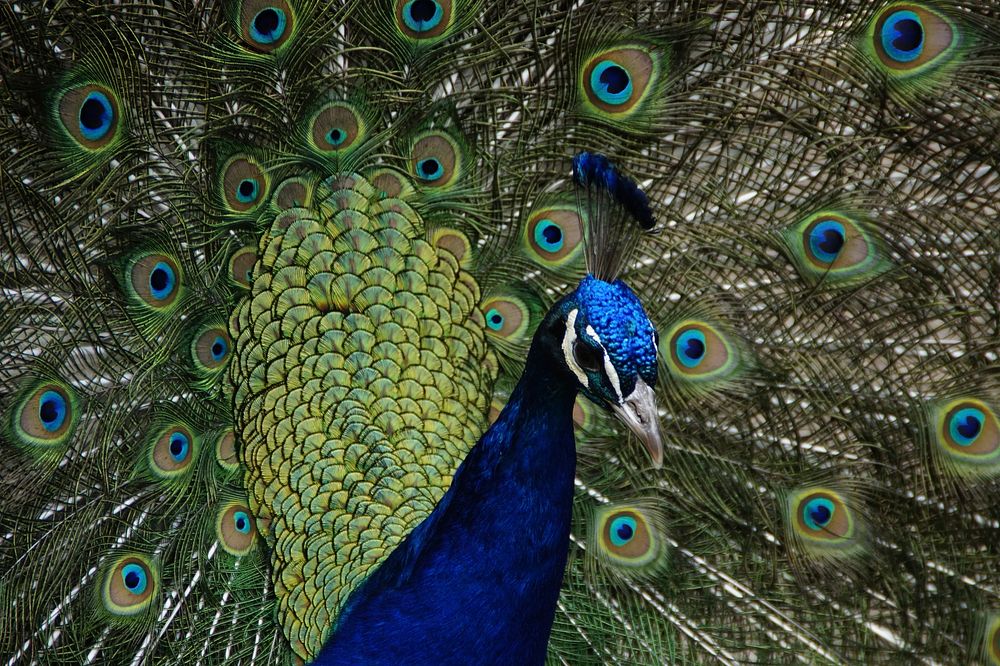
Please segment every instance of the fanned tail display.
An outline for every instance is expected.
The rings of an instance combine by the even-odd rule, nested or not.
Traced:
[[[0,15],[0,664],[303,664],[315,660],[382,564],[418,569],[425,560],[390,557],[443,501],[459,466],[519,392],[538,327],[575,287],[584,304],[589,277],[626,282],[656,328],[660,453],[604,408],[605,396],[583,390],[573,406],[576,462],[568,556],[547,650],[550,664],[1000,664],[1000,177],[1000,10],[990,2],[659,1],[501,2],[466,0],[145,0],[106,3],[4,2]],[[608,321],[594,306],[590,335],[607,348],[607,377],[625,352],[600,341]],[[512,520],[503,536],[533,543],[541,531]]]

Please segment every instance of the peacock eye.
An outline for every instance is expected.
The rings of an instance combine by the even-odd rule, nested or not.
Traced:
[[[431,40],[445,36],[454,22],[454,12],[456,3],[452,0],[396,0],[394,13],[397,27],[404,36],[414,41]]]
[[[580,368],[586,371],[597,371],[601,366],[603,359],[603,352],[598,348],[594,348],[578,340],[574,344],[573,348],[574,358]]]
[[[295,30],[295,16],[291,6],[287,0],[241,0],[238,15],[240,37],[247,46],[258,52],[267,53],[275,52],[290,40]]]

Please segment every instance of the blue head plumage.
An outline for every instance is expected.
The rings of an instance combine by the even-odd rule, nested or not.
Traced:
[[[638,298],[626,284],[619,280],[609,283],[587,275],[577,289],[577,298],[586,316],[577,318],[577,334],[583,339],[590,339],[602,346],[617,374],[617,381],[621,396],[588,396],[593,398],[601,397],[611,402],[617,397],[627,396],[634,390],[636,382],[640,378],[650,386],[655,386],[657,375],[657,335]]]
[[[655,463],[660,464],[662,453],[654,393],[657,376],[657,333],[634,292],[621,281],[606,282],[589,275],[582,280],[577,289],[562,299],[550,316],[556,318],[549,327],[561,352],[561,359],[578,381],[580,390],[596,404],[609,408],[643,441]]]

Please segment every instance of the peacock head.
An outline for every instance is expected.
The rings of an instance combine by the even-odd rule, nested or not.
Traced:
[[[554,351],[557,361],[564,364],[582,392],[593,402],[611,410],[640,439],[657,467],[662,464],[663,450],[654,390],[657,377],[657,356],[658,334],[645,312],[638,298],[629,287],[619,280],[609,283],[588,275],[582,280],[577,289],[559,301],[547,316],[544,328],[549,334],[548,344]]]

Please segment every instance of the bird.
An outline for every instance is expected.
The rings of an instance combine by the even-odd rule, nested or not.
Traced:
[[[995,220],[1000,199],[1000,14],[990,1],[594,0],[487,3],[476,0],[144,0],[117,2],[5,2],[0,15],[0,664],[82,664],[535,663],[560,664],[1000,664],[1000,372],[1000,236]],[[558,424],[551,450],[490,483],[488,500],[467,490],[504,441],[537,442],[550,418]],[[641,375],[644,400],[626,402],[639,382],[622,339],[657,353]]]

